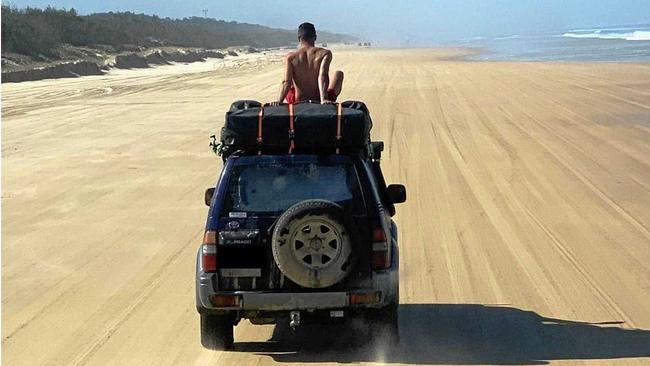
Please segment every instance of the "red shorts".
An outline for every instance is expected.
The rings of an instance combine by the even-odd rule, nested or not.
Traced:
[[[285,98],[286,103],[290,104],[294,104],[297,102],[296,98],[296,94],[295,87],[291,87]],[[333,89],[329,89],[328,88],[327,93],[328,100],[333,101],[331,102],[336,102],[337,96],[334,90]]]

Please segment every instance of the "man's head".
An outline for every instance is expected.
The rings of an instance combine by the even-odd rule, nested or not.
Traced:
[[[299,25],[298,30],[298,40],[301,42],[305,42],[310,44],[314,44],[317,38],[315,27],[312,23],[305,22]]]

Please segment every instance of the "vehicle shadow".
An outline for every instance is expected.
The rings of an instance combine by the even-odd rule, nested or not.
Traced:
[[[592,323],[546,318],[534,312],[508,307],[471,304],[402,304],[400,308],[400,325],[401,343],[395,346],[382,345],[381,340],[370,343],[362,330],[363,324],[352,322],[345,325],[303,326],[293,331],[284,323],[277,325],[269,342],[245,342],[235,343],[235,351],[256,353],[269,356],[278,362],[372,362],[418,364],[456,364],[541,365],[553,360],[576,360],[650,357],[650,330],[620,328],[621,321]]]

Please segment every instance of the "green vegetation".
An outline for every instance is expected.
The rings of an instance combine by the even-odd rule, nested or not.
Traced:
[[[180,19],[173,19],[127,12],[123,13],[104,13],[79,16],[74,9],[64,10],[49,7],[45,9],[30,8],[18,9],[3,5],[2,10],[2,51],[34,56],[56,57],[56,48],[64,44],[70,44],[76,46],[109,45],[119,49],[127,45],[150,46],[172,46],[214,48],[223,48],[231,46],[248,45],[256,47],[274,47],[287,45],[296,41],[295,31],[271,28],[257,25],[195,17]],[[326,42],[354,41],[353,37],[323,32],[319,34],[319,40]]]

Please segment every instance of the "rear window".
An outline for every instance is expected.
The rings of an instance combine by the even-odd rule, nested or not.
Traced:
[[[239,213],[256,214],[279,214],[291,206],[301,201],[311,199],[326,199],[337,203],[354,212],[358,212],[363,207],[363,203],[358,178],[354,165],[350,162],[344,163],[332,163],[296,161],[287,161],[283,162],[265,162],[234,166],[230,176],[223,209],[222,216]]]

